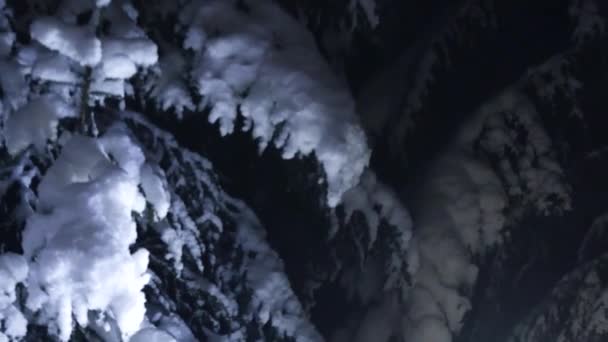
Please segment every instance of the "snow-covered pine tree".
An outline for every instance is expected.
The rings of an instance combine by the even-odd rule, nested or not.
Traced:
[[[415,307],[412,311],[422,318],[436,318],[448,328],[443,336],[433,335],[426,329],[421,329],[418,339],[451,340],[470,305],[469,301],[476,276],[475,272],[459,272],[494,253],[495,242],[511,241],[509,230],[531,216],[563,215],[572,208],[571,187],[566,178],[562,143],[549,123],[547,114],[563,110],[562,101],[570,102],[567,107],[574,118],[582,113],[575,100],[581,84],[572,73],[572,51],[558,53],[548,51],[550,59],[539,67],[531,68],[529,73],[502,85],[499,96],[483,93],[471,85],[471,91],[487,97],[478,99],[483,105],[462,129],[456,131],[451,127],[444,144],[453,146],[441,150],[428,168],[424,168],[424,179],[430,179],[424,195],[412,195],[422,208],[414,208],[415,231],[413,245],[426,250],[421,257],[438,272],[422,272],[418,281],[414,270],[413,283],[421,283],[425,291],[425,307]],[[463,69],[472,74],[480,70],[467,69],[468,53],[461,50],[480,51],[474,47],[493,48],[487,42],[482,27],[507,31],[512,28],[499,27],[508,20],[512,26],[516,20],[502,18],[503,13],[520,13],[504,3],[489,1],[460,1],[445,16],[437,15],[437,20],[428,25],[434,30],[414,41],[422,42],[406,48],[398,64],[409,73],[393,67],[379,77],[377,82],[367,82],[358,95],[364,119],[367,114],[371,120],[364,125],[369,131],[376,134],[383,148],[392,148],[407,157],[410,149],[419,148],[422,152],[418,161],[426,161],[430,141],[406,135],[423,103],[446,102],[444,110],[452,108],[451,104],[455,99],[446,94],[443,87],[435,94],[433,87],[452,76],[446,68]],[[586,44],[603,31],[602,19],[595,1],[584,2],[572,1],[569,12],[573,20],[572,37],[576,45]],[[429,112],[432,104],[424,107],[424,115],[418,115],[429,126],[410,129],[426,135],[443,120],[448,123],[463,122],[450,117],[466,118],[461,114],[447,113],[444,118]],[[449,219],[433,229],[425,228],[425,219],[436,217],[445,209]],[[467,75],[461,72],[447,92],[467,82]],[[365,38],[375,43],[384,37],[378,32],[367,32]],[[349,48],[354,55],[361,46],[351,42]],[[443,289],[453,285],[456,295],[450,296]],[[428,324],[430,330],[439,331],[444,327]],[[434,82],[433,77],[440,68],[440,82]],[[466,48],[459,48],[459,37],[463,37]],[[401,158],[401,165],[412,166],[406,158]],[[411,301],[424,297],[413,292]],[[438,302],[437,308],[429,308],[429,302]],[[452,265],[441,265],[447,259],[454,261]],[[392,163],[386,168],[401,170]],[[429,189],[434,189],[438,194],[428,195]],[[434,203],[433,207],[426,208],[424,203]],[[511,69],[512,78],[520,76]],[[451,57],[456,49],[455,65]],[[413,143],[409,146],[403,143],[409,139]],[[402,172],[395,172],[396,177],[403,177]],[[437,248],[443,242],[449,247]],[[461,274],[475,274],[467,278]],[[448,298],[462,298],[464,302]]]
[[[280,257],[268,244],[263,226],[248,205],[224,192],[211,162],[181,145],[166,129],[153,123],[199,115],[218,127],[223,136],[239,130],[250,133],[262,152],[271,144],[284,160],[308,156],[318,163],[319,210],[335,225],[327,227],[327,235],[352,237],[354,267],[349,264],[327,267],[322,273],[342,278],[346,288],[365,298],[374,290],[396,291],[407,286],[406,252],[411,234],[409,216],[393,194],[366,170],[370,152],[354,111],[354,102],[342,81],[332,75],[309,33],[271,1],[79,1],[73,0],[2,2],[0,81],[2,89],[2,234],[0,261],[0,341],[40,340],[169,341],[222,340],[323,341],[306,310],[315,298],[301,302],[292,289]],[[381,272],[383,281],[370,289],[359,288],[346,277],[367,273]],[[355,235],[353,216],[364,217],[363,236]]]

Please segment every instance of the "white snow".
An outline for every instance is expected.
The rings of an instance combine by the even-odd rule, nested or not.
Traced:
[[[127,79],[133,76],[137,71],[137,67],[131,59],[126,56],[122,54],[117,54],[115,55],[111,55],[103,59],[101,68],[104,75],[109,78]]]
[[[239,201],[231,199],[231,204],[239,209],[235,214],[237,226],[237,240],[247,254],[254,254],[246,258],[244,267],[247,277],[247,282],[253,292],[251,307],[255,310],[258,320],[262,323],[268,322],[280,332],[296,338],[296,342],[319,342],[324,340],[306,317],[298,299],[292,290],[288,279],[284,272],[282,262],[276,253],[267,244],[265,240],[265,233],[258,219],[252,211]]]
[[[90,87],[91,95],[94,96],[102,102],[107,96],[111,96],[115,97],[120,98],[124,96],[127,88],[124,79],[107,79],[100,77],[95,77],[91,83]]]
[[[25,254],[30,263],[30,271],[26,284],[28,289],[27,308],[41,313],[41,320],[49,326],[49,331],[65,342],[69,339],[75,322],[82,326],[88,325],[88,312],[92,310],[109,313],[115,320],[123,336],[128,337],[137,331],[145,313],[145,297],[141,290],[148,281],[147,269],[148,252],[142,248],[131,254],[128,247],[135,242],[136,230],[131,214],[143,211],[143,198],[138,189],[140,168],[144,160],[142,152],[118,127],[97,140],[76,135],[65,145],[59,158],[48,171],[40,185],[40,210],[28,219],[22,243]]]
[[[138,17],[136,11],[121,1],[112,3],[108,1],[99,4],[104,9],[97,9],[93,2],[73,1],[63,0],[60,5],[56,17],[44,17],[35,19],[30,28],[31,37],[41,45],[29,46],[20,51],[20,58],[25,70],[30,66],[32,76],[48,83],[49,91],[64,97],[66,101],[78,107],[80,97],[64,94],[73,94],[75,90],[65,89],[68,84],[74,88],[89,84],[88,104],[102,103],[109,97],[121,99],[130,93],[131,86],[128,82],[134,75],[158,63],[158,53],[156,44],[146,37],[145,32],[139,28],[134,20]],[[82,13],[88,10],[94,11],[93,19],[90,24],[80,26],[75,25],[77,13]],[[99,28],[93,24],[98,21],[109,23],[108,29],[101,33],[95,30]],[[82,66],[91,67],[91,75]],[[29,50],[25,55],[22,50]]]
[[[404,237],[407,241],[411,236],[411,229],[412,223],[409,213],[401,203],[397,195],[389,188],[378,181],[374,173],[370,170],[366,170],[362,176],[359,184],[345,193],[343,201],[347,222],[356,210],[363,213],[371,230],[369,243],[370,247],[376,240],[381,220],[385,220],[389,224],[398,227],[403,227],[403,231],[410,233]]]
[[[28,266],[25,260],[22,256],[12,253],[0,254],[0,308],[5,308],[13,303],[16,299],[15,285],[22,282],[26,279],[28,272]]]
[[[144,38],[119,38],[114,37],[103,39],[102,42],[103,52],[104,58],[112,56],[122,56],[126,57],[138,66],[147,67],[151,66],[157,63],[158,60],[157,47],[151,40]]]
[[[44,46],[50,49],[70,58],[84,66],[93,66],[99,63],[102,57],[101,41],[95,37],[94,33],[85,28],[72,25],[63,22],[53,17],[44,17],[36,19],[32,24],[30,31],[33,39],[34,39]]]
[[[70,64],[68,58],[56,53],[52,53],[45,56],[41,56],[35,61],[31,73],[34,78],[46,81],[68,83],[73,84],[77,83],[77,77],[70,69]]]
[[[27,89],[25,80],[23,75],[19,69],[19,65],[13,62],[7,61],[0,61],[0,85],[3,91],[2,111],[13,111],[25,104],[27,100]]]
[[[46,145],[48,140],[56,140],[58,119],[75,116],[76,114],[73,109],[61,100],[55,97],[42,97],[31,101],[11,114],[6,123],[5,134],[6,145],[8,150],[11,154],[15,154],[31,145],[33,145],[42,150]]]
[[[153,42],[145,38],[106,38],[102,40],[103,56],[101,63],[101,67],[102,73],[105,77],[117,79],[127,79],[133,76],[137,71],[137,67],[149,67],[157,63],[158,59],[157,48]]]
[[[330,207],[335,207],[341,200],[343,193],[358,183],[359,177],[368,163],[370,153],[366,143],[365,135],[359,125],[352,99],[345,84],[333,77],[331,70],[317,51],[313,38],[294,20],[269,1],[263,0],[248,4],[252,9],[246,14],[235,10],[233,1],[212,1],[186,7],[180,16],[189,29],[184,48],[191,49],[197,48],[196,67],[192,74],[197,89],[204,97],[203,105],[211,105],[210,123],[219,123],[221,134],[232,134],[239,107],[253,136],[259,143],[260,150],[264,150],[271,142],[283,151],[283,157],[289,159],[299,155],[314,154],[322,165],[327,177],[327,202]]]
[[[0,329],[0,342],[3,338],[7,341],[18,341],[27,334],[27,321],[22,313],[14,306],[9,306],[3,309],[0,309],[0,321],[3,325],[3,329]]]
[[[172,260],[179,278],[195,291],[202,291],[210,296],[226,314],[232,317],[244,315],[248,320],[266,323],[279,331],[295,337],[298,342],[313,341],[323,341],[307,318],[285,274],[281,260],[265,241],[264,231],[256,216],[245,204],[226,195],[218,185],[209,162],[200,155],[181,148],[171,135],[154,127],[137,113],[124,112],[120,115],[134,126],[139,135],[149,138],[147,146],[153,146],[154,159],[168,161],[163,167],[171,193],[170,215],[154,226],[167,246],[168,252],[165,257]],[[220,280],[207,278],[197,273],[204,271],[202,263],[193,271],[192,266],[182,264],[182,256],[188,253],[199,263],[203,255],[207,255],[214,246],[205,244],[205,234],[212,232],[222,232],[225,220],[236,229],[236,250],[243,250],[244,262],[234,269],[231,265],[215,264],[212,254],[207,262],[217,268]],[[152,318],[157,328],[167,332],[180,342],[191,342],[195,340],[179,321]],[[204,328],[205,334],[210,341],[243,341],[247,333],[242,326],[227,334],[221,335]],[[230,291],[225,288],[229,279],[244,278],[242,292],[249,294],[251,289],[252,300],[249,305],[239,306],[237,295],[240,291]],[[226,214],[221,217],[218,211]]]
[[[452,335],[460,333],[465,315],[471,308],[469,294],[477,279],[478,268],[473,262],[473,255],[483,255],[487,248],[499,243],[505,222],[504,211],[507,205],[507,195],[504,191],[502,183],[491,166],[476,156],[473,149],[475,141],[482,131],[482,126],[489,114],[483,108],[460,128],[457,135],[434,162],[424,171],[425,177],[416,190],[414,217],[417,229],[414,237],[415,255],[413,273],[413,288],[410,293],[404,333],[405,341],[451,342]]]
[[[111,2],[111,0],[96,0],[96,3],[97,7],[101,7],[108,6]]]
[[[157,108],[166,111],[172,108],[179,120],[182,118],[184,110],[194,111],[195,106],[188,89],[185,80],[186,67],[184,57],[177,51],[171,51],[160,57],[156,78],[152,78],[144,87],[151,101],[155,104]]]
[[[164,172],[159,168],[146,163],[141,170],[141,185],[146,198],[153,206],[158,219],[163,219],[168,213],[170,205],[170,195],[167,188],[168,187],[165,180]]]
[[[170,200],[170,206],[168,210],[171,214],[167,221],[160,221],[155,228],[160,235],[162,240],[167,246],[168,252],[164,258],[173,260],[176,272],[180,275],[183,268],[182,258],[184,247],[192,256],[199,271],[203,272],[202,253],[206,247],[200,243],[200,233],[199,226],[203,224],[211,224],[220,231],[223,229],[222,221],[217,215],[217,205],[213,201],[221,201],[221,191],[212,177],[211,163],[199,154],[188,151],[179,145],[171,135],[155,127],[142,118],[140,114],[129,112],[124,112],[120,114],[125,118],[138,124],[138,129],[148,133],[154,140],[156,160],[164,159],[174,161],[172,165],[164,170],[166,181],[170,183],[171,192],[167,195]],[[184,196],[184,192],[188,193],[183,200],[180,196]],[[156,176],[162,176],[162,172],[158,172]],[[191,194],[196,194],[192,199]],[[147,199],[153,204],[151,199]]]
[[[16,35],[12,32],[4,32],[0,33],[0,56],[5,57],[7,57],[11,51],[13,45],[15,41]]]
[[[370,311],[392,311],[387,308],[378,307],[376,298],[384,296],[384,292],[406,287],[409,275],[407,271],[408,258],[406,253],[410,248],[410,243],[412,236],[412,221],[409,213],[402,204],[396,193],[379,181],[371,170],[366,170],[362,176],[359,184],[345,193],[343,198],[344,224],[352,224],[351,219],[355,212],[360,213],[365,219],[369,230],[366,237],[367,245],[362,243],[355,245],[360,263],[356,263],[345,265],[344,273],[341,277],[340,282],[350,297],[355,296],[364,305],[370,305]],[[379,246],[378,236],[382,233],[392,236],[391,241],[386,245]],[[330,237],[334,236],[337,232],[338,226],[338,220],[334,220],[334,228]],[[382,249],[382,258],[374,257],[373,251],[378,252],[378,248]],[[372,323],[363,321],[363,325]],[[380,229],[388,230],[381,233]],[[384,305],[393,305],[389,303]]]
[[[13,305],[17,298],[15,288],[18,283],[22,283],[26,278],[28,273],[28,266],[26,261],[22,256],[12,253],[0,254],[0,342],[4,339],[7,341],[12,340],[18,340],[26,334],[27,330],[27,322],[22,313]]]
[[[148,154],[182,160],[161,172],[156,160],[149,160],[124,127],[114,126],[96,139],[62,130],[58,140],[58,124],[62,118],[73,117],[84,107],[111,96],[122,100],[126,94],[134,94],[135,75],[146,77],[148,69],[160,72],[161,81],[154,87],[160,107],[177,110],[200,110],[207,104],[212,108],[211,121],[218,121],[225,135],[233,131],[239,107],[261,150],[272,143],[281,149],[285,158],[315,154],[320,162],[328,181],[327,203],[333,208],[338,205],[344,192],[356,185],[368,162],[370,153],[355,114],[353,101],[345,84],[335,78],[316,50],[314,39],[274,3],[264,0],[254,3],[251,15],[233,10],[234,2],[212,1],[188,7],[193,10],[184,49],[193,50],[187,55],[176,49],[159,63],[159,49],[137,25],[137,10],[123,1],[89,1],[65,0],[48,9],[54,17],[36,17],[35,13],[26,19],[32,40],[28,45],[15,44],[12,34],[0,35],[0,54],[7,58],[0,61],[0,80],[5,98],[2,104],[5,142],[10,153],[20,158],[41,155],[51,164],[32,172],[44,172],[39,183],[32,183],[32,175],[24,175],[22,182],[32,190],[23,238],[23,266],[15,277],[0,280],[6,301],[0,309],[1,339],[14,340],[25,334],[27,322],[19,310],[23,309],[30,321],[47,326],[52,337],[67,342],[76,326],[113,330],[101,335],[110,339],[183,341],[161,324],[155,330],[146,323],[144,287],[148,282],[148,251],[134,248],[137,232],[133,214],[144,212],[147,200],[156,215],[153,229],[157,229],[168,248],[167,257],[175,259],[175,269],[181,272],[183,253],[189,253],[201,273],[206,245],[201,243],[203,224],[222,232],[222,222],[213,196],[223,196],[207,172],[208,162],[163,136],[164,151],[147,150]],[[246,286],[251,288],[254,297],[248,314],[296,337],[298,341],[322,341],[291,288],[279,258],[265,242],[260,223],[243,206],[238,229],[239,242],[247,248]],[[204,289],[224,304],[233,316],[239,315],[237,301],[219,284],[210,284]],[[192,79],[206,102],[199,107],[190,95]],[[25,287],[23,302],[16,303],[14,289],[18,282]],[[382,215],[398,218],[384,199],[373,197],[384,206]],[[90,23],[80,23],[77,14],[93,9]],[[187,190],[195,193],[196,201],[186,197]],[[89,85],[89,94],[79,93]],[[193,56],[196,70],[190,71]],[[233,23],[242,23],[250,27],[239,27]],[[101,130],[108,129],[104,120]]]
[[[569,208],[570,200],[567,186],[562,181],[563,173],[554,157],[550,139],[538,121],[538,115],[534,106],[523,93],[514,88],[510,88],[483,106],[459,130],[457,135],[434,162],[424,171],[425,177],[417,192],[414,216],[417,228],[413,243],[417,250],[413,278],[414,287],[409,298],[408,322],[405,326],[406,341],[448,341],[461,330],[463,317],[471,307],[469,296],[477,278],[478,268],[473,262],[473,255],[483,256],[487,248],[501,242],[506,221],[504,210],[514,205],[533,208],[543,215],[553,210],[560,212]],[[490,164],[479,154],[475,154],[473,147],[477,141],[486,155],[499,159],[500,163]],[[517,132],[525,131],[525,143],[518,142]]]

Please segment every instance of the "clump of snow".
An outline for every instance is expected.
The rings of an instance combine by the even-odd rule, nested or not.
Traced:
[[[110,4],[111,0],[96,0],[96,3],[97,7],[101,7],[108,6]]]
[[[137,12],[133,7],[121,6],[122,2],[113,2],[103,12],[103,19],[112,23],[107,36],[100,38],[102,49],[102,57],[99,64],[93,73],[92,78],[91,90],[95,98],[103,102],[106,95],[121,98],[128,94],[130,85],[126,81],[135,75],[140,68],[147,69],[158,63],[158,48],[136,24]]]
[[[56,51],[68,57],[84,66],[93,66],[97,64],[101,61],[102,55],[101,42],[91,30],[73,25],[68,24],[53,17],[45,17],[37,19],[32,23],[30,32],[33,38],[41,44],[51,50]]]
[[[182,262],[183,252],[184,247],[188,238],[183,232],[184,231],[172,228],[168,226],[163,226],[161,233],[161,240],[166,244],[168,252],[165,257],[166,259],[170,259],[174,260],[174,268],[179,275],[183,270],[184,266]]]
[[[40,149],[44,148],[49,140],[56,140],[58,120],[67,117],[72,117],[76,115],[73,109],[61,100],[55,97],[41,97],[28,103],[11,114],[6,123],[5,134],[6,145],[8,150],[11,154],[15,154],[31,145],[33,145]]]
[[[129,248],[135,241],[137,235],[132,213],[144,210],[144,200],[138,189],[144,157],[141,151],[121,129],[113,129],[98,140],[75,135],[65,146],[59,158],[50,168],[39,186],[40,198],[40,210],[28,219],[22,242],[25,256],[30,263],[30,271],[26,283],[28,290],[26,305],[30,310],[39,312],[42,321],[48,325],[50,333],[57,336],[63,341],[69,340],[75,322],[82,326],[88,326],[88,312],[95,310],[107,313],[114,319],[123,336],[128,337],[138,330],[145,313],[145,296],[141,290],[150,277],[146,274],[149,253],[143,248],[131,253]]]
[[[15,41],[15,34],[11,32],[4,32],[0,33],[0,56],[5,57],[7,57],[11,51],[13,45]]]
[[[0,307],[5,307],[8,305],[13,303],[16,299],[15,286],[19,283],[23,282],[26,278],[28,273],[28,264],[22,256],[12,253],[6,253],[1,255],[0,256],[0,295],[1,293],[0,302]]]
[[[168,187],[165,180],[164,172],[159,168],[146,163],[141,170],[141,185],[146,198],[153,206],[157,216],[159,219],[163,219],[168,213],[170,205],[170,198],[167,187]]]
[[[57,53],[54,53],[45,55],[41,54],[33,66],[31,72],[33,78],[45,81],[66,83],[70,84],[74,84],[78,82],[76,75],[72,72],[70,72],[70,64],[69,59]]]
[[[221,134],[232,134],[239,109],[245,121],[244,130],[250,130],[262,151],[271,143],[283,150],[283,157],[289,159],[299,155],[314,154],[322,165],[327,178],[327,200],[330,207],[335,207],[341,200],[343,193],[357,184],[360,176],[368,163],[370,154],[364,133],[360,127],[355,113],[354,104],[345,84],[334,78],[329,67],[318,53],[312,36],[275,4],[269,1],[263,0],[248,3],[249,11],[237,11],[235,1],[212,1],[194,4],[185,8],[180,17],[187,29],[187,39],[184,44],[186,49],[195,49],[195,67],[191,76],[197,89],[204,99],[202,105],[211,107],[209,122],[219,123]]]
[[[63,0],[53,17],[36,18],[30,26],[30,34],[40,45],[26,47],[29,54],[24,64],[32,67],[31,75],[50,84],[48,91],[55,93],[64,93],[67,101],[80,106],[81,95],[72,99],[65,95],[67,88],[70,95],[87,87],[88,93],[81,97],[87,100],[89,105],[99,102],[103,103],[107,97],[122,99],[132,90],[128,80],[140,71],[151,67],[159,61],[157,47],[136,24],[137,14],[134,8],[126,5],[121,1],[112,3],[108,0],[97,4],[104,9],[96,8],[93,2]],[[77,13],[84,13],[91,10],[95,19],[84,25],[75,25]],[[107,29],[100,32],[97,22],[107,23]]]
[[[104,56],[123,56],[127,58],[136,65],[144,67],[148,67],[153,65],[158,61],[157,46],[151,40],[144,38],[137,38],[126,37],[122,38],[108,38],[102,41],[103,50]],[[121,77],[125,79],[129,77]]]
[[[0,341],[18,341],[26,335],[27,331],[27,321],[21,312],[14,306],[10,306],[0,310],[0,321],[3,325],[3,329],[0,329]]]
[[[123,79],[127,79],[135,75],[138,66],[145,67],[149,67],[157,63],[158,57],[156,45],[151,41],[145,38],[107,38],[102,40],[103,54],[103,58],[101,61],[101,69],[103,74],[108,78]]]
[[[0,341],[14,341],[19,340],[27,333],[27,322],[24,316],[14,305],[17,299],[16,288],[17,284],[22,283],[26,278],[28,274],[28,265],[26,261],[22,256],[12,253],[0,254]]]
[[[132,77],[137,72],[137,68],[135,64],[127,56],[120,54],[115,55],[111,55],[105,58],[104,59],[102,65],[102,72],[107,78],[126,79]]]

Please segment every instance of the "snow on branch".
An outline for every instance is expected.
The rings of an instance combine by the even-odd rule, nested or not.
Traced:
[[[452,335],[460,333],[465,315],[471,308],[470,294],[477,278],[478,269],[473,260],[473,256],[484,254],[486,250],[501,241],[501,234],[505,221],[504,210],[507,204],[505,194],[499,178],[487,163],[476,158],[473,149],[473,142],[479,131],[479,126],[484,117],[475,116],[460,129],[458,136],[428,169],[426,180],[421,187],[423,193],[416,198],[417,208],[415,212],[417,228],[413,243],[416,266],[413,276],[413,287],[410,297],[410,308],[408,312],[409,328],[405,331],[406,341],[432,341],[437,342],[452,341]]]
[[[381,279],[378,288],[368,286],[363,282],[356,282],[349,279],[345,282],[347,290],[359,294],[362,301],[366,302],[377,293],[406,286],[407,280],[410,275],[407,255],[412,237],[412,220],[408,211],[401,202],[397,194],[377,179],[376,175],[370,170],[366,170],[362,176],[359,184],[345,193],[343,203],[345,213],[344,225],[348,227],[353,224],[353,215],[358,212],[364,217],[368,228],[367,245],[363,243],[356,246],[358,250],[358,258],[363,265],[349,265],[352,269],[347,279],[360,273],[370,272],[374,274],[380,271]],[[379,260],[380,270],[372,270],[376,265],[364,261],[371,255]]]
[[[12,253],[0,254],[0,341],[5,341],[18,340],[25,336],[27,329],[27,323],[26,319],[20,310],[13,303],[17,301],[16,285],[25,281],[28,273],[28,265],[23,256]]]
[[[209,122],[218,123],[222,134],[231,134],[234,130],[238,112],[245,120],[244,130],[250,130],[262,151],[271,143],[283,150],[283,158],[289,159],[299,155],[315,154],[326,174],[328,190],[327,200],[330,207],[335,207],[340,201],[344,192],[357,184],[359,177],[368,163],[370,153],[367,147],[364,133],[360,127],[355,113],[354,104],[345,84],[334,77],[329,67],[318,53],[313,38],[294,20],[269,1],[246,2],[247,10],[237,10],[236,1],[210,1],[202,3],[193,3],[181,12],[180,19],[186,30],[185,49],[190,50],[195,54],[191,79],[203,99],[199,109],[210,106]]]
[[[562,278],[548,293],[538,307],[516,325],[507,341],[511,342],[570,341],[568,340],[583,341],[602,340],[606,337],[608,320],[606,316],[606,310],[608,306],[608,284],[602,274],[608,262],[605,254],[595,259],[582,264]]]
[[[307,319],[301,304],[292,289],[288,279],[283,270],[283,264],[278,254],[272,250],[265,240],[265,233],[259,220],[252,211],[239,201],[231,199],[231,204],[238,210],[234,212],[234,217],[237,223],[237,243],[251,255],[246,258],[244,267],[248,283],[253,293],[251,307],[255,308],[255,314],[258,320],[264,324],[269,323],[282,333],[294,337],[295,342],[319,342],[324,340],[317,330]]]
[[[180,146],[173,136],[154,126],[137,113],[124,111],[119,113],[150,153],[151,163],[144,165],[142,172],[142,187],[146,194],[158,194],[150,201],[160,214],[170,213],[166,220],[155,226],[162,240],[169,247],[165,258],[172,261],[177,274],[181,274],[184,267],[184,250],[192,257],[198,271],[202,272],[204,268],[202,259],[206,247],[201,241],[207,239],[215,240],[224,227],[218,211],[222,208],[224,192],[218,186],[211,164],[207,159]],[[162,160],[166,164],[162,167],[157,166]],[[147,178],[148,174],[161,176]],[[208,227],[204,231],[200,231],[202,226]],[[213,260],[206,260],[210,263],[214,264]]]
[[[22,242],[23,256],[8,254],[0,255],[0,284],[5,297],[0,297],[0,319],[6,322],[0,336],[18,337],[26,335],[26,321],[12,305],[18,305],[14,290],[16,283],[22,283],[27,291],[24,306],[29,311],[37,314],[36,323],[47,325],[50,334],[68,342],[76,324],[80,326],[117,327],[123,338],[128,338],[140,329],[146,311],[143,287],[150,281],[147,273],[148,251],[141,248],[132,253],[130,249],[138,238],[133,213],[140,213],[145,209],[146,200],[152,204],[160,220],[166,215],[169,199],[164,187],[162,176],[155,174],[145,162],[144,154],[129,136],[124,127],[116,125],[98,139],[75,135],[67,140],[58,158],[43,176],[39,185],[36,211],[27,218]],[[140,192],[140,184],[146,196]]]
[[[215,304],[200,325],[192,329],[210,339],[244,341],[254,325],[272,326],[279,335],[293,338],[297,342],[322,341],[320,335],[309,321],[284,272],[282,261],[265,240],[266,232],[256,216],[244,203],[227,195],[219,185],[211,164],[207,159],[180,146],[173,136],[151,124],[140,114],[132,112],[119,113],[149,153],[149,163],[157,162],[159,166],[156,172],[162,172],[170,195],[169,215],[152,226],[166,245],[165,257],[177,275],[176,279],[171,281],[172,291],[178,291],[184,295],[207,299],[191,303],[183,300],[176,305],[194,310],[187,319],[195,322],[208,305]],[[230,326],[230,332],[220,331],[221,322]],[[162,280],[154,280],[153,286],[162,285]],[[229,248],[223,247],[219,250],[218,244],[231,244]],[[235,289],[232,285],[236,280],[240,285]],[[247,297],[248,301],[242,302],[241,297]]]
[[[479,138],[480,147],[489,157],[496,160],[497,173],[501,175],[502,181],[513,205],[524,207],[531,206],[544,215],[548,215],[553,212],[560,213],[571,209],[570,187],[565,183],[563,171],[558,161],[550,138],[542,126],[539,116],[533,103],[522,93],[516,90],[509,90],[485,106],[481,110],[488,115],[484,125],[483,131]]]
[[[41,150],[45,147],[48,140],[55,140],[57,136],[57,127],[59,119],[77,116],[73,108],[67,105],[57,97],[42,97],[33,100],[21,107],[10,116],[6,123],[5,138],[7,148],[10,154],[15,154],[32,144]]]
[[[471,308],[470,295],[477,278],[478,268],[474,261],[474,256],[483,256],[487,249],[501,243],[507,227],[518,216],[508,215],[508,210],[517,213],[530,209],[539,214],[559,213],[570,209],[570,190],[554,151],[550,137],[543,128],[535,106],[523,92],[514,85],[485,104],[458,130],[458,134],[426,171],[416,202],[414,214],[417,226],[412,245],[414,260],[413,287],[410,293],[405,334],[405,341],[422,341],[447,342],[462,329],[464,316]]]
[[[145,313],[145,298],[141,290],[148,281],[148,277],[145,273],[148,261],[148,251],[141,249],[132,254],[128,249],[136,240],[135,223],[132,218],[132,212],[141,212],[145,202],[138,189],[139,170],[144,160],[141,150],[122,134],[115,132],[98,141],[88,138],[76,136],[69,141],[59,158],[44,177],[39,187],[40,197],[40,211],[28,219],[22,243],[25,255],[31,264],[26,286],[28,290],[27,307],[31,310],[40,312],[42,321],[47,322],[50,332],[64,341],[69,340],[73,327],[73,316],[79,325],[88,326],[89,311],[107,312],[116,322],[125,338],[137,331]]]
[[[84,88],[87,83],[90,93],[83,97],[90,105],[96,101],[103,102],[107,96],[121,99],[131,92],[128,82],[139,70],[148,68],[156,64],[158,60],[157,47],[136,24],[137,14],[132,6],[122,5],[120,1],[112,3],[105,1],[97,4],[101,9],[91,2],[76,2],[64,0],[57,16],[51,16],[35,18],[30,28],[31,37],[45,49],[29,48],[29,59],[32,68],[33,76],[40,80],[58,84],[59,88],[73,86]],[[87,25],[75,25],[76,15],[87,11],[93,11],[92,18]],[[108,27],[104,30],[99,30],[100,21]]]
[[[68,57],[84,66],[93,66],[97,64],[101,61],[101,43],[92,30],[83,28],[73,25],[66,24],[58,19],[50,17],[46,17],[38,19],[32,23],[31,30],[31,37],[36,40],[49,49],[56,51],[63,55]]]

